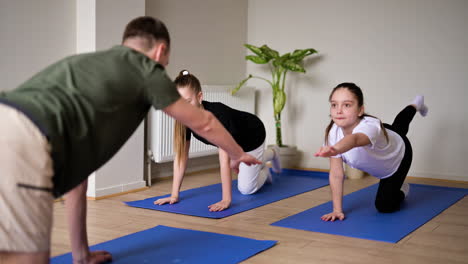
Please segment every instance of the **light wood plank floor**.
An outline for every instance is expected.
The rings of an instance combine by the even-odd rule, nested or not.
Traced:
[[[222,219],[215,220],[135,208],[124,205],[122,201],[136,200],[169,193],[171,188],[172,179],[165,179],[157,182],[150,188],[142,191],[96,201],[88,201],[88,232],[90,245],[96,244],[156,226],[161,225],[234,235],[264,240],[279,240],[276,246],[243,262],[252,264],[269,263],[380,263],[468,263],[468,196],[461,200],[396,244],[359,239],[271,226],[269,224],[328,201],[330,195],[328,186]],[[54,206],[54,225],[52,237],[52,256],[62,254],[70,251],[64,205],[57,201]],[[183,186],[183,190],[220,182],[218,170],[210,170],[186,176]],[[345,180],[345,195],[377,182],[372,176],[357,180]],[[430,180],[410,178],[408,182],[454,187],[468,188],[468,183]]]

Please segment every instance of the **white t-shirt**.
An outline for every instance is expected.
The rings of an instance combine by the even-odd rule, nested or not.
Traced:
[[[389,139],[388,144],[381,128],[379,119],[365,116],[353,130],[352,134],[361,133],[367,135],[371,143],[371,144],[360,147],[356,147],[344,153],[343,153],[333,157],[337,158],[341,157],[345,163],[352,167],[366,172],[375,177],[383,179],[394,174],[398,168],[404,155],[405,149],[405,145],[403,140],[396,132],[386,129]],[[334,145],[344,137],[342,129],[335,124],[333,124],[328,137],[330,147]]]

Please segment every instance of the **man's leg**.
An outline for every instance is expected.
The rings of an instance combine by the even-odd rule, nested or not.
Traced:
[[[11,107],[0,104],[0,154],[0,210],[1,214],[0,221],[0,250],[3,263],[47,263],[50,249],[50,239],[52,222],[53,196],[51,192],[53,186],[52,181],[53,169],[50,154],[50,146],[46,139],[30,120],[21,113]]]

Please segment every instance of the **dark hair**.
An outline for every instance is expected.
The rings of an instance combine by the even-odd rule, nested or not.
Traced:
[[[358,103],[358,107],[362,107],[364,104],[364,97],[361,88],[359,87],[354,83],[348,83],[344,83],[338,84],[332,91],[330,95],[329,96],[329,101],[331,101],[333,94],[339,89],[348,89],[356,98]],[[325,134],[325,145],[328,145],[328,139],[329,133],[334,123],[331,119],[330,122],[326,129]],[[389,140],[387,132],[383,125],[381,121],[379,119],[381,128],[388,143]],[[378,119],[377,117],[364,113],[363,115],[358,118],[362,119],[366,116],[373,117]]]
[[[147,48],[151,48],[155,41],[165,41],[170,48],[170,37],[167,28],[163,22],[157,19],[150,16],[142,16],[136,18],[132,20],[127,24],[122,37],[122,42],[130,38],[136,37],[140,37],[146,39],[148,44]]]
[[[174,151],[176,155],[175,159],[179,162],[187,158],[185,150],[186,148],[186,127],[180,122],[176,120],[174,126]],[[194,91],[194,93],[198,95],[201,91],[200,81],[193,75],[187,70],[182,70],[177,77],[174,82],[175,82],[177,88],[186,87]]]

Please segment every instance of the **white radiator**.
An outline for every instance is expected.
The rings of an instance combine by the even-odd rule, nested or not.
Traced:
[[[149,135],[150,149],[152,153],[152,158],[154,162],[159,163],[173,161],[174,157],[173,146],[173,140],[174,120],[163,112],[162,111],[153,109],[151,112],[149,121],[150,127]],[[206,85],[202,87],[204,100],[211,102],[220,102],[239,110],[254,113],[255,111],[255,89],[252,87],[243,87],[236,95],[232,96],[230,91],[234,86],[210,86]],[[190,148],[189,157],[198,157],[217,154],[217,148],[213,146],[204,144],[192,136]]]

